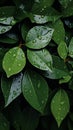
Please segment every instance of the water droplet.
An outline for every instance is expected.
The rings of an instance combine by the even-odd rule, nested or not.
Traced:
[[[31,90],[28,92],[31,93]]]
[[[22,64],[18,64],[19,68],[21,65]]]
[[[58,109],[61,111],[61,108]]]
[[[13,95],[16,96],[17,95],[16,91],[13,91]]]
[[[37,87],[40,88],[40,82],[39,82]]]
[[[13,54],[13,57],[17,56],[15,55],[17,54]]]
[[[61,117],[61,120],[63,120],[63,117]]]
[[[42,15],[41,18],[44,18],[44,15]]]
[[[35,41],[37,40],[33,40],[33,43],[37,42]]]
[[[11,68],[7,69],[10,71],[11,71]]]
[[[40,41],[42,38],[41,36],[38,37]]]
[[[44,100],[42,100],[42,104],[44,104]]]
[[[6,127],[8,125],[5,123],[2,124]]]
[[[8,52],[11,54],[11,51]]]
[[[6,31],[6,29],[4,27],[1,31],[2,33]]]
[[[61,104],[62,106],[64,103],[64,101],[62,101]]]

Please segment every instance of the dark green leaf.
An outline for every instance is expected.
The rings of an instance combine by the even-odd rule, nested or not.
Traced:
[[[12,33],[6,33],[6,35],[0,36],[0,42],[4,43],[13,44],[14,44],[18,42],[18,38],[16,34]]]
[[[73,16],[73,0],[68,0],[70,1],[68,5],[68,7],[63,10],[62,8],[62,11],[63,17],[68,17]]]
[[[1,112],[0,114],[0,130],[10,130],[9,122],[4,116]]]
[[[3,76],[1,80],[1,88],[4,96],[5,102],[5,108],[7,106],[15,99],[21,94],[21,86],[22,74],[20,74],[14,78],[10,79],[7,78]]]
[[[29,50],[28,48],[27,53],[27,57],[30,63],[37,68],[43,70],[49,70],[51,73],[53,65],[52,58],[52,57],[48,50],[44,49],[37,51]]]
[[[3,6],[5,7],[0,7],[0,18],[7,17],[9,17],[14,16],[14,15],[16,11],[16,10],[15,6]]]
[[[59,79],[65,77],[63,76],[68,76],[69,74],[68,69],[66,65],[62,59],[57,56],[54,55],[52,56],[53,60],[53,67],[52,72],[48,71],[44,72],[43,75],[48,78],[53,79]]]
[[[48,85],[44,78],[40,75],[37,73],[33,71],[26,71],[24,74],[22,82],[22,91],[25,98],[33,108],[34,108],[40,112],[43,113],[44,109],[45,108],[48,97],[48,91],[49,93]],[[44,88],[45,86],[45,90]]]
[[[26,38],[26,46],[33,49],[39,49],[43,48],[48,45],[51,40],[53,33],[54,30],[51,28],[43,26],[36,26],[34,27],[30,30],[29,31]]]
[[[7,77],[9,77],[13,75],[18,73],[25,67],[26,61],[25,55],[22,49],[18,47],[15,47],[11,49],[5,54],[3,61],[3,68],[5,71],[7,75]]]
[[[55,95],[52,100],[51,103],[51,111],[56,121],[57,121],[58,126],[59,128],[61,124],[64,119],[67,115],[69,111],[70,107],[69,100],[67,93],[62,89],[60,89]]]

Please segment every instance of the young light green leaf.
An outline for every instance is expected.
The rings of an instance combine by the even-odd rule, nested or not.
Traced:
[[[71,77],[70,75],[65,75],[67,76],[63,76],[63,78],[59,80],[59,84],[66,83],[70,81]]]
[[[37,68],[43,70],[47,70],[52,71],[53,66],[52,57],[48,50],[44,49],[36,51],[32,50],[29,50],[28,48],[27,53],[27,57],[30,63]]]
[[[14,78],[9,79],[3,76],[1,80],[1,87],[5,101],[5,107],[6,107],[15,99],[21,94],[21,82],[23,74],[21,72],[19,75]]]
[[[61,89],[55,94],[55,95],[52,100],[51,103],[51,111],[56,121],[57,121],[58,126],[59,128],[61,124],[64,119],[67,115],[69,111],[70,107],[69,100],[68,96],[65,90]]]
[[[12,26],[8,26],[0,25],[0,34],[6,33],[8,31],[12,28]]]
[[[10,130],[9,122],[0,111],[0,130]]]
[[[43,113],[48,97],[48,94],[49,90],[48,85],[44,78],[40,75],[37,73],[33,71],[26,71],[24,74],[22,81],[22,91],[25,98],[31,106],[40,112]],[[44,88],[45,86],[45,90]]]
[[[25,45],[30,48],[35,49],[39,49],[43,48],[48,45],[51,40],[54,30],[51,28],[43,26],[36,26],[34,27],[30,30],[29,31],[26,37],[26,44]]]
[[[26,61],[25,55],[22,49],[18,47],[15,47],[11,49],[5,54],[3,61],[3,68],[5,71],[7,75],[7,77],[9,77],[13,75],[18,73],[25,67]]]
[[[65,60],[67,56],[68,52],[68,49],[66,43],[63,41],[62,40],[58,46],[58,53],[61,58]]]
[[[73,58],[73,36],[72,38],[69,45],[69,56]]]

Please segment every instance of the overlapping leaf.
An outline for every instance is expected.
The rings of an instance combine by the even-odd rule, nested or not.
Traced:
[[[48,45],[51,40],[53,33],[54,30],[51,28],[43,26],[36,26],[32,28],[28,33],[26,37],[26,46],[33,49],[39,49],[43,48]]]
[[[34,108],[40,112],[43,113],[48,97],[48,94],[49,90],[48,85],[44,78],[40,75],[37,73],[33,71],[26,71],[24,74],[22,82],[22,91],[25,98],[33,108]]]
[[[48,50],[44,49],[37,51],[29,50],[28,48],[27,53],[27,57],[30,63],[37,68],[43,70],[49,70],[51,73],[53,66],[52,57]]]

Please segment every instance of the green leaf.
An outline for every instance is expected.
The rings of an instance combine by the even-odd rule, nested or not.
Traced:
[[[44,78],[40,75],[37,73],[33,71],[26,71],[24,74],[22,82],[22,91],[25,98],[33,108],[34,108],[40,112],[43,113],[44,109],[45,108],[48,97],[48,91],[49,93],[48,85]],[[45,86],[45,90],[44,88]]]
[[[24,75],[20,74],[14,78],[9,79],[3,76],[1,80],[1,88],[4,96],[5,102],[5,107],[6,107],[15,99],[21,94],[21,84],[22,76]]]
[[[42,9],[38,6],[36,11],[35,7],[34,10],[33,8],[31,13],[28,14],[30,15],[28,15],[32,22],[35,23],[39,24],[43,24],[49,21],[50,23],[50,21],[54,22],[60,18],[61,16],[61,15],[58,11],[51,7]]]
[[[69,0],[69,2],[68,7],[63,10],[62,8],[62,11],[63,17],[68,17],[73,16],[73,0]]]
[[[10,130],[9,122],[0,111],[0,130]]]
[[[70,81],[71,77],[70,75],[66,75],[68,76],[63,76],[63,78],[59,80],[59,84],[66,83]]]
[[[69,4],[70,0],[59,0],[60,4],[65,8],[67,8],[68,4]]]
[[[12,33],[7,33],[4,35],[0,36],[0,42],[5,43],[6,45],[6,43],[10,44],[14,44],[18,42],[18,36],[16,34]]]
[[[58,126],[59,128],[61,124],[64,119],[67,115],[69,111],[70,107],[69,100],[68,96],[65,90],[61,89],[55,94],[55,95],[52,100],[51,103],[51,111],[56,121],[57,121]]]
[[[9,49],[1,48],[0,49],[0,71],[3,71],[2,64],[3,58],[5,54],[8,50]]]
[[[62,40],[58,46],[58,53],[61,58],[65,60],[67,56],[68,52],[68,49],[66,43],[63,41]]]
[[[66,65],[64,61],[64,59],[63,61],[60,57],[53,55],[52,54],[53,62],[53,67],[52,72],[48,71],[42,72],[43,75],[48,78],[53,79],[60,79],[64,77],[64,76],[68,76],[70,74]]]
[[[34,27],[30,30],[29,31],[26,37],[26,44],[25,45],[30,48],[35,49],[39,49],[43,48],[48,45],[51,40],[53,33],[54,30],[51,28],[43,26],[36,26]]]
[[[0,18],[7,17],[9,17],[14,16],[14,15],[16,11],[16,7],[14,6],[2,6],[4,7],[0,7]]]
[[[0,22],[1,24],[10,25],[14,25],[16,23],[16,19],[15,21],[14,17],[2,17],[4,18],[0,18]]]
[[[69,56],[73,58],[73,36],[72,38],[69,45]]]
[[[46,8],[51,6],[54,2],[54,0],[35,0],[35,2],[33,6],[34,6],[35,9],[36,7],[36,11],[39,6],[40,6],[42,11],[43,10]],[[33,8],[33,7],[32,6],[32,8]]]
[[[29,23],[23,23],[21,27],[21,34],[24,41],[26,40],[26,37],[28,32],[30,28]]]
[[[24,118],[23,119],[24,126],[22,123],[22,126],[23,130],[29,130],[30,127],[30,130],[34,130],[38,127],[39,119],[39,113],[33,109],[32,110],[29,106],[29,108],[25,109],[22,114],[23,114]],[[29,120],[28,121],[28,119],[29,119]]]
[[[28,48],[27,53],[27,57],[30,63],[37,68],[43,70],[47,70],[52,71],[52,67],[53,63],[52,61],[52,57],[48,50],[44,49],[37,51],[29,50]]]
[[[0,34],[6,33],[8,31],[12,28],[12,26],[8,26],[0,25]]]
[[[13,75],[18,73],[25,67],[26,61],[25,55],[22,49],[18,47],[15,47],[11,49],[5,54],[3,61],[3,68],[5,71],[7,75],[7,77],[9,77]]]
[[[53,36],[52,39],[53,39],[55,43],[60,44],[61,41],[64,41],[65,37],[65,31],[63,23],[61,20],[58,20],[53,24],[51,26],[54,30]],[[49,25],[49,24],[48,23],[48,25]]]

